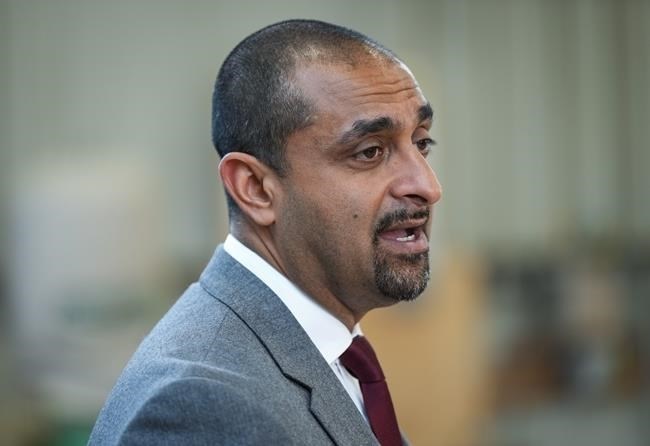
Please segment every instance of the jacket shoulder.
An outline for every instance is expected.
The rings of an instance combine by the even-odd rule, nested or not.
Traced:
[[[141,404],[117,439],[116,444],[158,445],[163,444],[190,444],[194,445],[235,444],[260,445],[273,444],[291,444],[281,419],[261,405],[238,387],[229,383],[200,377],[189,377],[172,381],[163,385]]]

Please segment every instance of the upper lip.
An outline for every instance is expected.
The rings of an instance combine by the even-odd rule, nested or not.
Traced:
[[[424,217],[426,218],[411,219],[400,222],[390,226],[381,232],[385,232],[404,229],[413,229],[424,226],[428,222],[428,217]]]

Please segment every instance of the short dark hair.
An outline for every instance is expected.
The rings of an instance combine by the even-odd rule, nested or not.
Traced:
[[[389,60],[398,60],[395,54],[367,36],[347,28],[315,20],[293,19],[270,25],[250,35],[237,45],[226,58],[218,73],[212,100],[212,142],[221,157],[231,152],[242,152],[252,155],[281,175],[288,169],[284,152],[287,139],[292,133],[309,125],[313,106],[291,80],[298,64],[313,62],[326,64],[341,63],[355,66],[363,55],[378,55]],[[231,215],[236,206],[229,196],[229,208]]]

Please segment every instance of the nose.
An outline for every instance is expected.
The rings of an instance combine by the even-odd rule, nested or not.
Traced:
[[[394,162],[395,175],[391,190],[392,195],[396,198],[402,200],[409,200],[415,204],[421,206],[428,206],[440,201],[442,194],[442,190],[441,185],[433,169],[422,154],[411,146],[406,150],[402,151],[402,156],[398,157]]]

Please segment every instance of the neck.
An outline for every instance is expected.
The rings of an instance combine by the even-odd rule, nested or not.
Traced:
[[[328,290],[320,286],[309,277],[301,277],[300,274],[293,273],[286,266],[287,262],[284,262],[273,238],[269,228],[256,226],[240,220],[241,221],[231,221],[230,228],[230,233],[234,236],[243,244],[261,257],[274,268],[297,286],[329,312],[337,318],[351,331],[355,325],[365,313],[356,313],[346,306]]]

